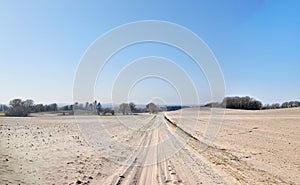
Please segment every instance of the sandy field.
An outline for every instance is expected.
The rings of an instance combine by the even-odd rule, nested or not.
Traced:
[[[217,131],[217,136],[212,144],[205,142],[205,135],[211,119],[211,109],[205,108],[188,108],[186,109],[155,115],[146,114],[119,116],[60,116],[53,114],[35,114],[30,117],[22,118],[0,117],[0,184],[112,184],[116,185],[125,184],[262,184],[300,184],[300,108],[273,110],[250,111],[238,110],[227,110],[220,128],[215,127]]]

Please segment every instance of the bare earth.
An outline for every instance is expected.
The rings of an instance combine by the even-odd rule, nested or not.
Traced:
[[[143,114],[131,116],[107,116],[101,117],[101,124],[96,116],[82,116],[76,119],[81,121],[79,128],[73,116],[60,116],[49,114],[38,114],[33,117],[21,118],[0,117],[0,184],[156,184],[294,184],[300,184],[300,108],[288,109],[252,111],[234,110],[226,110],[223,123],[213,144],[207,146],[202,142],[211,114],[211,109],[188,108],[178,111],[155,115]],[[104,136],[103,128],[110,133],[110,139]],[[200,150],[204,145],[207,150]],[[200,116],[196,113],[200,110]]]

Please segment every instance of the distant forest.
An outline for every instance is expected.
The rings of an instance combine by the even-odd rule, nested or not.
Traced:
[[[0,111],[4,111],[6,116],[27,116],[31,113],[46,112],[56,112],[64,114],[62,115],[69,114],[74,114],[74,112],[81,114],[93,114],[104,115],[109,114],[113,115],[117,112],[126,115],[126,114],[145,113],[149,112],[150,113],[159,113],[157,112],[176,110],[183,108],[183,106],[160,106],[153,103],[152,102],[148,104],[143,108],[138,108],[133,102],[127,103],[123,103],[116,107],[111,108],[109,107],[102,107],[100,102],[95,101],[91,103],[87,102],[85,104],[76,102],[72,104],[59,107],[56,103],[48,104],[50,105],[44,104],[35,104],[33,100],[27,99],[29,100],[14,99],[9,102],[9,106],[5,105],[0,105]]]
[[[295,107],[300,107],[300,102],[298,101],[293,101],[285,102],[281,104],[279,103],[267,104],[263,105],[262,102],[248,96],[243,97],[236,96],[232,97],[225,97],[221,103],[217,102],[211,103],[206,104],[205,107],[220,107],[234,109],[254,110],[269,109],[292,108]]]
[[[80,114],[93,114],[104,115],[109,114],[113,115],[117,112],[125,115],[129,114],[144,113],[156,113],[166,111],[171,111],[181,109],[189,106],[160,106],[153,103],[148,103],[144,108],[138,108],[133,102],[127,103],[122,103],[118,106],[114,107],[102,107],[101,103],[96,101],[91,103],[87,102],[85,104],[76,102],[74,104],[58,107],[57,103],[47,104],[35,104],[33,100],[14,99],[9,102],[9,106],[0,104],[0,111],[5,113],[6,116],[27,116],[31,113],[44,112],[56,112],[64,114],[74,114],[74,110],[75,111]],[[296,107],[300,107],[300,101],[295,101],[283,102],[282,104],[276,103],[263,105],[261,101],[255,99],[248,96],[242,97],[237,96],[233,97],[228,97],[224,98],[222,102],[209,103],[204,106],[207,107],[218,107],[234,109],[255,110],[270,109],[291,108]]]

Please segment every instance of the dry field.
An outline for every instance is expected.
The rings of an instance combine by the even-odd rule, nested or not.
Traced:
[[[173,123],[166,120],[163,114],[155,115],[143,114],[131,116],[102,116],[99,122],[99,117],[91,116],[77,116],[78,126],[74,116],[60,116],[48,114],[41,114],[25,118],[0,117],[0,184],[193,184],[300,184],[300,108],[288,109],[255,111],[227,110],[222,125],[214,142],[203,151],[199,149],[206,145],[202,142],[211,114],[209,109],[189,108],[181,111],[167,112],[166,115]],[[196,113],[200,111],[200,116]]]

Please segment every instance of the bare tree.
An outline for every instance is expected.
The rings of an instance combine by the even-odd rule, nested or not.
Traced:
[[[85,110],[88,111],[89,107],[89,102],[86,102],[85,106]]]
[[[0,104],[0,111],[4,111],[8,110],[8,106],[3,104]]]
[[[147,104],[146,107],[149,111],[151,113],[158,113],[158,108],[155,104],[151,102],[152,103]]]
[[[128,104],[126,103],[122,103],[121,105],[120,103],[119,109],[119,113],[120,111],[123,115],[131,113],[130,112],[130,108]]]
[[[115,111],[110,108],[106,108],[104,109],[102,114],[105,115],[108,113],[111,113],[109,114],[114,115],[115,112],[113,112]]]
[[[102,106],[100,102],[99,101],[96,107],[97,113],[99,116],[102,109]]]
[[[131,112],[132,113],[136,113],[137,112],[136,105],[132,102],[129,103],[129,108]]]
[[[272,109],[279,109],[280,108],[280,104],[278,103],[273,103],[271,106]]]
[[[95,100],[93,104],[93,110],[92,110],[95,114],[97,111],[97,100]]]
[[[5,112],[6,117],[7,116],[28,116],[29,113],[33,111],[33,100],[27,100],[23,101],[20,99],[13,99],[15,100],[11,100],[9,104],[10,104],[11,107]]]
[[[56,103],[53,103],[49,105],[49,111],[57,111],[58,107]]]
[[[281,108],[289,108],[289,102],[285,102],[281,104]]]
[[[9,104],[10,105],[13,107],[21,106],[22,102],[22,100],[20,99],[14,99],[10,101]]]

